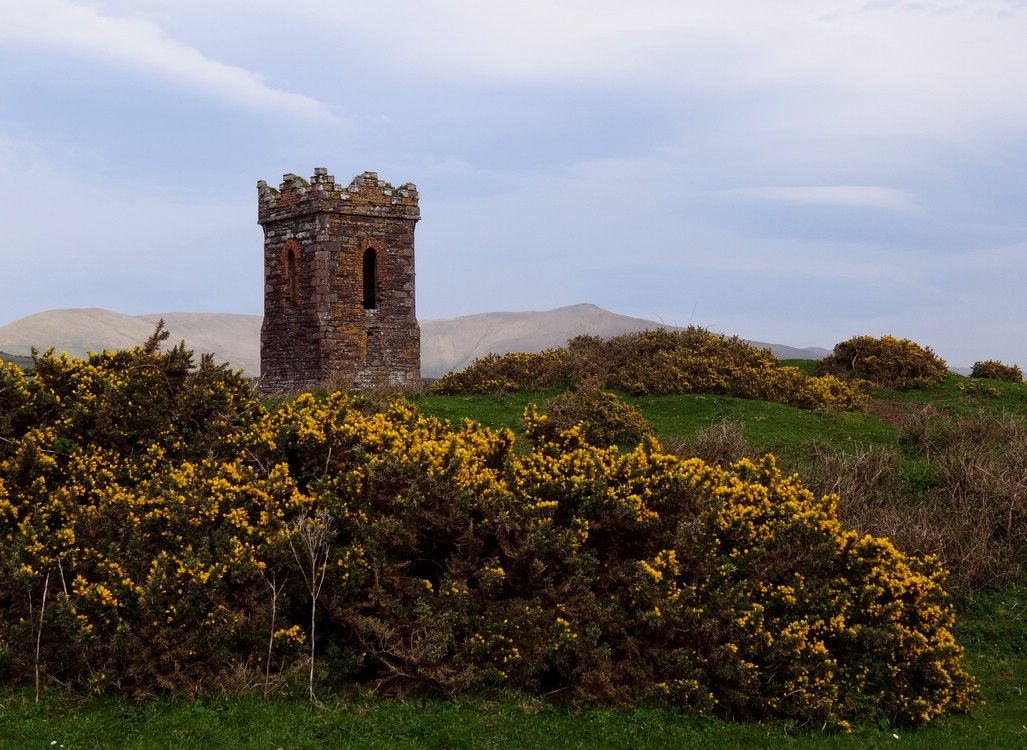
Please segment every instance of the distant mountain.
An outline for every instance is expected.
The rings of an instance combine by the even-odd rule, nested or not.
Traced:
[[[34,345],[42,351],[50,347],[80,357],[91,351],[131,347],[143,343],[153,332],[158,320],[163,318],[173,344],[183,340],[194,352],[213,352],[216,360],[254,375],[259,374],[259,357],[261,316],[230,314],[178,312],[132,316],[96,308],[59,310],[37,313],[0,327],[0,351],[26,356]],[[439,377],[449,371],[463,369],[475,359],[490,353],[502,354],[518,351],[535,352],[564,345],[572,337],[586,333],[604,338],[636,331],[666,327],[654,321],[615,314],[592,304],[579,304],[548,311],[484,313],[445,319],[420,321],[422,348],[422,376]],[[817,359],[829,353],[826,349],[813,348],[803,349],[781,345],[750,342],[782,359]]]
[[[102,309],[88,308],[44,311],[21,319],[0,328],[0,350],[20,355],[28,355],[33,345],[42,351],[51,347],[58,351],[66,351],[69,355],[80,357],[88,351],[99,351],[129,347],[142,343],[153,333],[154,327],[140,319]]]
[[[606,338],[627,333],[658,328],[675,328],[649,320],[616,314],[592,304],[578,304],[540,312],[504,312],[486,313],[443,319],[421,321],[422,373],[425,377],[438,377],[450,371],[463,369],[475,359],[490,353],[502,354],[516,351],[536,352],[565,345],[569,339],[584,334]],[[824,349],[801,349],[787,346],[750,342],[760,348],[770,348],[779,359],[818,359],[830,352]]]
[[[260,331],[263,318],[257,315],[171,312],[171,313],[143,315],[138,318],[147,322],[152,330],[160,319],[164,319],[166,328],[170,333],[169,342],[177,342],[184,339],[188,347],[197,353],[213,352],[217,361],[230,363],[233,368],[242,368],[248,375],[257,376],[260,369]]]
[[[170,334],[169,343],[176,344],[184,340],[187,346],[197,352],[213,352],[218,362],[226,362],[251,374],[259,374],[259,339],[262,316],[226,314],[169,313],[154,315],[132,316],[97,308],[52,310],[34,314],[0,327],[0,350],[16,355],[28,355],[34,346],[41,351],[51,348],[79,358],[90,352],[133,347],[142,344],[154,333],[157,321],[163,318]]]
[[[0,364],[11,363],[24,370],[32,367],[32,357],[9,354],[0,350]]]

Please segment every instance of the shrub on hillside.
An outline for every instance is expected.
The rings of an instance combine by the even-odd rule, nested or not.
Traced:
[[[33,419],[32,415],[26,412],[26,407],[33,398],[25,376],[21,369],[12,363],[0,364],[0,440],[9,440],[22,434],[26,426],[31,423]]]
[[[839,494],[838,514],[844,523],[865,533],[888,538],[904,551],[937,557],[949,572],[948,589],[963,598],[973,597],[984,588],[1003,585],[1027,571],[1027,478],[1022,467],[1027,466],[1027,429],[1021,419],[1011,415],[946,416],[931,408],[911,412],[899,423],[903,451],[891,447],[869,446],[834,452],[819,448],[798,467],[807,485],[819,492]]]
[[[865,383],[859,382],[854,383],[843,380],[832,374],[824,374],[818,377],[808,376],[798,368],[790,366],[780,366],[764,372],[762,376],[745,380],[740,385],[738,395],[748,398],[779,402],[805,409],[822,409],[834,411],[856,411],[865,408],[869,399],[863,391]]]
[[[593,380],[601,387],[638,395],[647,394],[712,393],[771,400],[804,408],[858,409],[866,402],[858,385],[843,382],[831,375],[820,377],[808,376],[796,368],[782,368],[769,350],[758,349],[737,337],[726,337],[694,326],[683,330],[658,329],[616,336],[606,340],[591,336],[580,336],[570,340],[566,349],[555,349],[539,354],[490,355],[475,362],[463,371],[446,375],[432,387],[439,393],[481,392],[577,385]]]
[[[525,432],[528,438],[534,441],[554,439],[560,434],[578,426],[585,440],[594,445],[606,446],[621,443],[637,443],[652,432],[651,426],[637,408],[625,403],[615,394],[599,389],[594,380],[588,380],[576,389],[556,397],[545,404],[544,413],[538,414],[533,404],[526,413],[524,420]]]
[[[662,448],[667,452],[679,458],[698,458],[708,464],[725,468],[744,458],[754,459],[760,456],[748,443],[745,438],[745,426],[743,422],[726,419],[701,429],[689,438],[672,437],[661,442]]]
[[[604,386],[635,394],[665,394],[691,392],[714,393],[730,393],[743,380],[761,375],[777,366],[777,361],[769,351],[758,349],[737,337],[727,337],[692,326],[683,330],[658,329],[626,334],[601,341],[593,337],[579,337],[571,340],[568,345],[572,369],[579,378],[596,377]]]
[[[162,320],[152,337],[143,346],[128,350],[94,353],[83,359],[55,355],[52,351],[34,355],[34,371],[31,379],[13,377],[9,368],[0,384],[0,405],[5,406],[0,431],[7,429],[7,438],[19,438],[36,429],[51,428],[56,436],[53,448],[57,453],[73,453],[87,447],[109,449],[125,455],[140,455],[157,446],[176,456],[203,456],[219,454],[221,432],[247,422],[257,405],[247,379],[204,354],[196,364],[192,352],[179,345],[162,352],[159,348],[169,337]]]
[[[18,642],[35,634],[54,679],[70,678],[93,689],[105,688],[109,679],[129,689],[142,685],[154,689],[209,679],[234,662],[238,653],[232,602],[258,572],[252,553],[253,542],[274,529],[265,521],[258,532],[252,521],[276,502],[252,467],[242,460],[232,437],[251,428],[258,409],[246,379],[205,357],[197,364],[182,346],[159,352],[167,335],[160,326],[144,347],[75,359],[50,353],[34,356],[34,377],[19,380],[6,370],[0,390],[5,396],[5,418],[0,428],[0,532],[0,620],[0,641]],[[32,651],[26,644],[19,667]]]
[[[909,340],[886,336],[880,337],[858,336],[836,344],[832,353],[818,362],[820,373],[837,375],[850,379],[865,379],[877,387],[902,389],[927,387],[941,383],[949,376],[946,363],[935,355],[932,350]]]
[[[956,383],[956,389],[960,391],[964,396],[974,399],[995,399],[1000,398],[1002,394],[1000,390],[992,385],[987,384],[980,379],[975,379],[968,382],[960,382]]]
[[[975,362],[971,372],[971,377],[978,378],[988,378],[1008,382],[1019,383],[1023,383],[1023,373],[1019,366],[1015,365],[1006,365],[999,361],[993,360]]]
[[[926,421],[914,414],[903,426],[902,435],[930,466],[932,482],[923,490],[918,509],[919,520],[911,518],[907,536],[914,538],[918,529],[931,530],[931,544],[910,547],[934,554],[959,573],[954,582],[960,593],[971,593],[983,587],[1002,583],[1021,573],[1027,563],[1027,477],[1024,472],[1027,461],[1027,429],[1022,420],[1010,415],[998,416],[935,417]]]
[[[539,390],[569,383],[567,351],[558,347],[538,353],[512,353],[503,355],[489,354],[476,360],[462,371],[448,373],[432,384],[432,392],[444,394],[467,393],[490,393],[498,391]]]

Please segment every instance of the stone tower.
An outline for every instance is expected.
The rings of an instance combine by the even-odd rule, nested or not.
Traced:
[[[369,171],[358,176],[346,187],[336,184],[325,168],[316,168],[310,183],[295,175],[286,173],[278,190],[258,181],[258,222],[264,230],[265,307],[261,338],[261,385],[270,391],[299,390],[326,383],[345,389],[358,389],[377,384],[404,384],[420,380],[420,334],[415,312],[414,271],[414,227],[420,216],[416,186],[410,183],[394,188]]]

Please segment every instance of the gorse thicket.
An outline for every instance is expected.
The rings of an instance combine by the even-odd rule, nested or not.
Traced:
[[[893,388],[902,389],[927,387],[941,383],[948,377],[947,364],[930,349],[910,340],[887,336],[878,337],[858,336],[836,344],[831,354],[818,361],[818,370],[826,375],[836,375],[846,378],[864,379],[879,388]]]
[[[847,531],[836,518],[833,497],[817,498],[794,477],[782,476],[771,456],[722,468],[665,454],[651,437],[627,451],[590,444],[579,426],[552,434],[536,428],[531,451],[516,454],[512,432],[429,419],[402,398],[379,404],[340,394],[304,395],[272,407],[257,401],[242,378],[204,358],[196,369],[181,347],[161,354],[157,337],[143,348],[80,359],[40,355],[30,379],[11,366],[0,372],[0,677],[6,684],[41,682],[98,691],[212,691],[255,685],[273,689],[300,682],[312,656],[320,690],[358,683],[391,694],[417,692],[447,695],[498,688],[559,695],[587,704],[658,704],[743,719],[783,718],[839,727],[877,718],[915,724],[974,705],[978,694],[952,635],[953,615],[936,561],[901,554],[888,541]]]
[[[985,360],[975,362],[972,369],[971,376],[975,378],[987,378],[1015,383],[1023,383],[1023,374],[1021,368],[1017,365],[1008,365],[996,360]]]
[[[625,443],[636,444],[644,438],[652,434],[652,428],[638,408],[624,402],[614,394],[599,389],[594,381],[586,381],[576,389],[557,396],[547,402],[543,413],[539,414],[536,405],[532,404],[526,410],[522,422],[526,437],[534,441],[558,439],[561,433],[579,425],[583,438],[592,445],[602,446]]]
[[[620,335],[605,340],[594,336],[578,336],[569,341],[567,347],[540,352],[482,356],[463,371],[447,374],[433,384],[433,391],[444,394],[542,389],[558,386],[578,386],[587,383],[636,395],[647,394],[713,393],[779,402],[802,408],[859,409],[867,400],[858,383],[847,383],[830,373],[815,378],[792,366],[781,366],[769,350],[757,348],[737,337],[727,337],[693,326],[683,330],[658,329]]]

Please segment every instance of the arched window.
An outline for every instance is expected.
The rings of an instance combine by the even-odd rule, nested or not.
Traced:
[[[378,305],[377,296],[377,262],[376,251],[372,248],[368,248],[363,255],[363,299],[362,303],[365,310],[377,309]]]
[[[294,308],[298,304],[299,290],[299,280],[297,250],[295,246],[287,248],[286,267],[287,303],[290,308]]]

